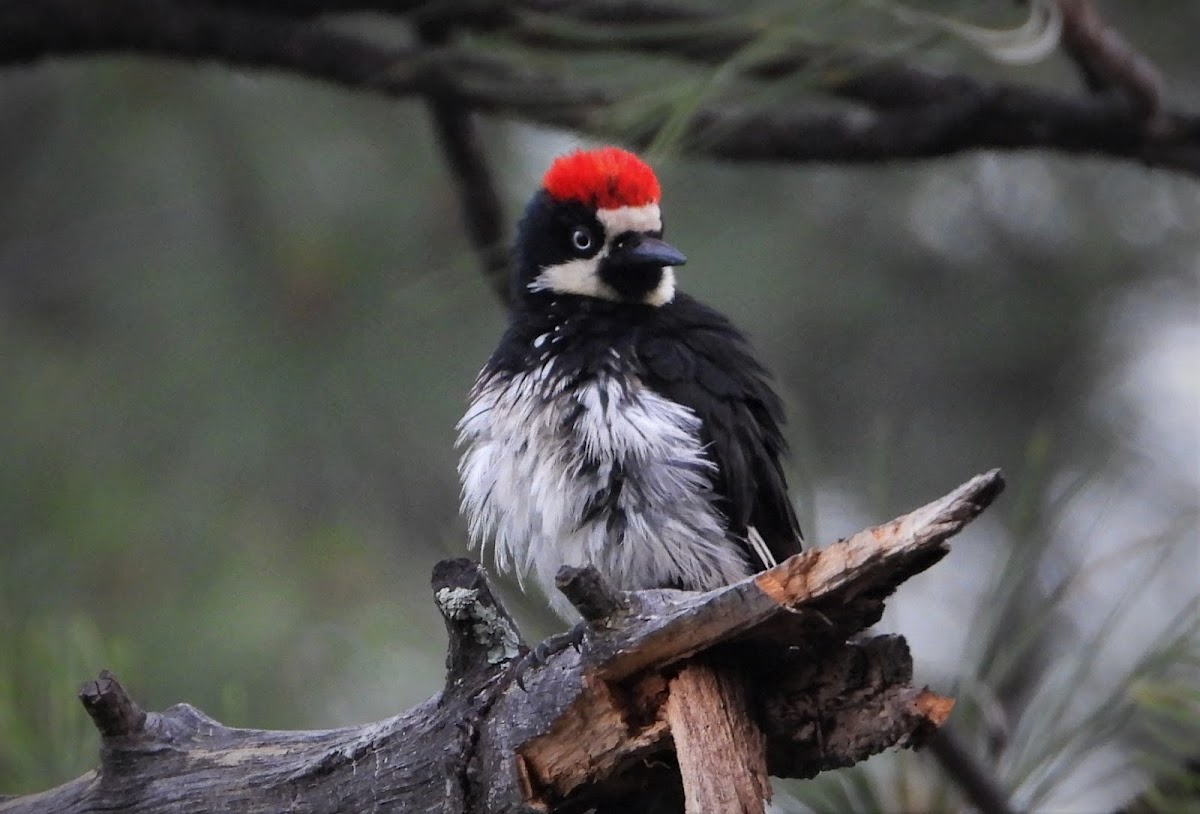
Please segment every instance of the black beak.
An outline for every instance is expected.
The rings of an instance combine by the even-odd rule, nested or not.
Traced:
[[[664,241],[656,238],[639,235],[635,235],[629,238],[611,253],[610,258],[614,264],[627,267],[639,266],[645,267],[682,266],[688,260],[680,251]]]

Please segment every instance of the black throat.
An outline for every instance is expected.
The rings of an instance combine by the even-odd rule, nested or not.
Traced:
[[[641,266],[616,265],[607,259],[600,264],[599,275],[600,279],[609,286],[623,299],[632,303],[641,303],[661,283],[664,273],[663,267],[649,265]]]
[[[635,350],[640,337],[660,317],[661,307],[633,303],[617,302],[582,296],[540,292],[523,297],[511,311],[510,324],[489,363],[493,371],[515,374],[552,362],[558,375],[586,378],[601,373],[632,371],[637,365]]]

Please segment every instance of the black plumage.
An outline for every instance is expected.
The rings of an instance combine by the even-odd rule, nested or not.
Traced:
[[[751,353],[747,340],[724,316],[682,292],[661,309],[648,336],[637,344],[642,377],[653,390],[693,410],[702,420],[701,437],[707,453],[717,465],[713,487],[732,534],[743,539],[749,527],[756,528],[777,561],[800,551],[801,531],[788,493],[781,461],[788,448],[781,429],[784,419],[782,402],[771,387],[767,371]]]
[[[554,332],[558,339],[553,350],[556,374],[567,378],[566,388],[577,388],[604,372],[636,376],[651,390],[693,411],[702,421],[701,438],[706,456],[716,465],[711,477],[714,503],[727,521],[731,539],[743,545],[750,527],[756,528],[777,562],[801,550],[801,530],[788,493],[782,461],[787,452],[782,402],[771,386],[769,373],[753,355],[747,339],[725,316],[681,291],[663,307],[612,301],[583,296],[524,292],[511,314],[510,326],[484,370],[514,374],[540,364],[544,352],[533,346],[536,337]],[[612,503],[620,487],[619,480],[608,494],[597,497],[594,511]],[[747,551],[751,563],[759,558]]]

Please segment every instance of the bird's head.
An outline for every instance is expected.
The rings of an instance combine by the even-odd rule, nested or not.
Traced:
[[[555,159],[543,178],[541,187],[529,203],[519,229],[516,247],[516,297],[518,301],[550,295],[572,295],[655,306],[665,305],[675,296],[674,268],[687,262],[683,254],[663,240],[659,184],[651,168],[631,152],[612,147],[573,152]]]

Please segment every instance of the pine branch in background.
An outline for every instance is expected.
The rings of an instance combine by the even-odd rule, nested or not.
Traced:
[[[1200,687],[1196,684],[1200,673],[1200,603],[1193,603],[1189,613],[1190,629],[1185,629],[1176,641],[1178,653],[1163,653],[1169,660],[1165,675],[1136,681],[1131,688],[1131,694],[1139,712],[1139,733],[1142,746],[1139,762],[1147,778],[1146,789],[1129,801],[1117,814],[1183,814],[1195,811],[1200,795],[1200,716]]]
[[[1162,105],[1162,78],[1152,62],[1133,48],[1117,31],[1106,24],[1091,0],[1056,0],[1063,16],[1063,47],[1076,63],[1088,88],[1094,92],[1119,91],[1148,118],[1157,117]]]
[[[504,7],[464,2],[436,6],[436,19],[454,19],[458,30],[485,35],[475,47],[400,46],[348,33],[329,25],[329,16],[363,8],[420,23],[421,5],[368,3],[302,4],[303,16],[264,2],[183,3],[170,0],[116,0],[107,15],[92,14],[89,0],[56,0],[42,4],[9,3],[0,8],[0,64],[14,65],[56,56],[126,53],[172,59],[215,61],[233,67],[277,70],[393,96],[417,95],[454,102],[462,109],[647,144],[670,117],[662,111],[643,110],[635,129],[621,110],[637,90],[654,88],[659,72],[632,61],[624,90],[597,82],[566,63],[561,71],[541,69],[543,51],[585,47],[570,26],[581,19],[612,26],[613,37],[590,43],[594,48],[712,65],[754,41],[755,25],[735,12],[700,14],[670,3],[562,5],[536,1]],[[679,146],[689,153],[739,160],[872,162],[949,155],[973,149],[1048,149],[1070,154],[1096,154],[1200,174],[1200,113],[1159,108],[1151,63],[1110,36],[1088,37],[1093,25],[1067,25],[1075,53],[1088,55],[1091,75],[1104,77],[1130,93],[1082,95],[923,69],[866,54],[846,53],[818,78],[803,104],[745,105],[743,92],[703,106],[689,120]],[[786,47],[750,61],[747,75],[779,80],[809,66],[813,55],[830,49],[785,42]],[[535,47],[532,53],[501,56],[501,44]],[[1068,3],[1066,20],[1093,21]],[[854,102],[851,107],[827,103],[830,99]],[[638,26],[649,26],[650,34],[641,38]]]
[[[967,746],[950,729],[944,729],[931,738],[927,747],[944,771],[961,791],[964,797],[982,814],[1011,814],[1014,810],[1009,804],[1008,795],[991,772],[975,759]]]
[[[440,147],[454,181],[468,237],[479,258],[482,274],[501,302],[507,302],[509,298],[508,272],[509,268],[505,218],[496,185],[471,110],[449,95],[427,94],[426,100]],[[440,48],[450,43],[453,33],[449,24],[440,20],[417,23],[417,36],[427,47]]]

